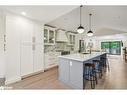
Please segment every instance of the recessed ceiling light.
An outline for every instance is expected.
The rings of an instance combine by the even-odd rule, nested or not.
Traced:
[[[21,14],[25,16],[26,14],[26,12],[21,12]]]

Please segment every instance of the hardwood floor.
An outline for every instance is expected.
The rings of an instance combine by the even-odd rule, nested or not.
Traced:
[[[102,79],[99,79],[95,89],[127,89],[127,63],[124,62],[120,56],[110,56],[109,59],[110,67],[110,71],[107,70],[103,76]],[[53,68],[43,73],[26,78],[16,83],[14,83],[7,86],[10,86],[14,88],[12,89],[73,89],[71,88],[66,85],[65,85],[58,80],[58,68]],[[87,83],[86,88],[86,89],[90,89],[90,87],[89,83]]]

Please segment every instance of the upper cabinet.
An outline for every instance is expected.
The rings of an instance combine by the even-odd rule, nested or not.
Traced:
[[[55,34],[56,36],[55,28],[50,27],[46,26],[44,28],[44,45],[54,45],[55,43]]]
[[[69,41],[68,45],[74,45],[75,44],[75,40],[76,34],[69,32],[68,33],[68,37]]]

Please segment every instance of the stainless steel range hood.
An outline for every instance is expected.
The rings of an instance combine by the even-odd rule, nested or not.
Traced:
[[[56,40],[58,42],[68,42],[67,34],[65,33],[68,32],[62,29],[58,29],[57,31]]]

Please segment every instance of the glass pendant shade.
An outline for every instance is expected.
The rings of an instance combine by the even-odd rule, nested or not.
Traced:
[[[81,9],[83,6],[81,4],[80,9],[80,25],[77,29],[77,32],[80,34],[84,32],[84,28],[81,24],[82,19],[81,18],[82,14],[81,13]]]
[[[83,27],[80,25],[77,30],[77,32],[81,34],[82,33],[84,32],[84,27]]]
[[[89,29],[90,29],[87,33],[87,36],[93,36],[93,31],[91,31],[91,19],[92,14],[89,14]]]
[[[93,36],[93,32],[91,30],[87,32],[87,36]]]

